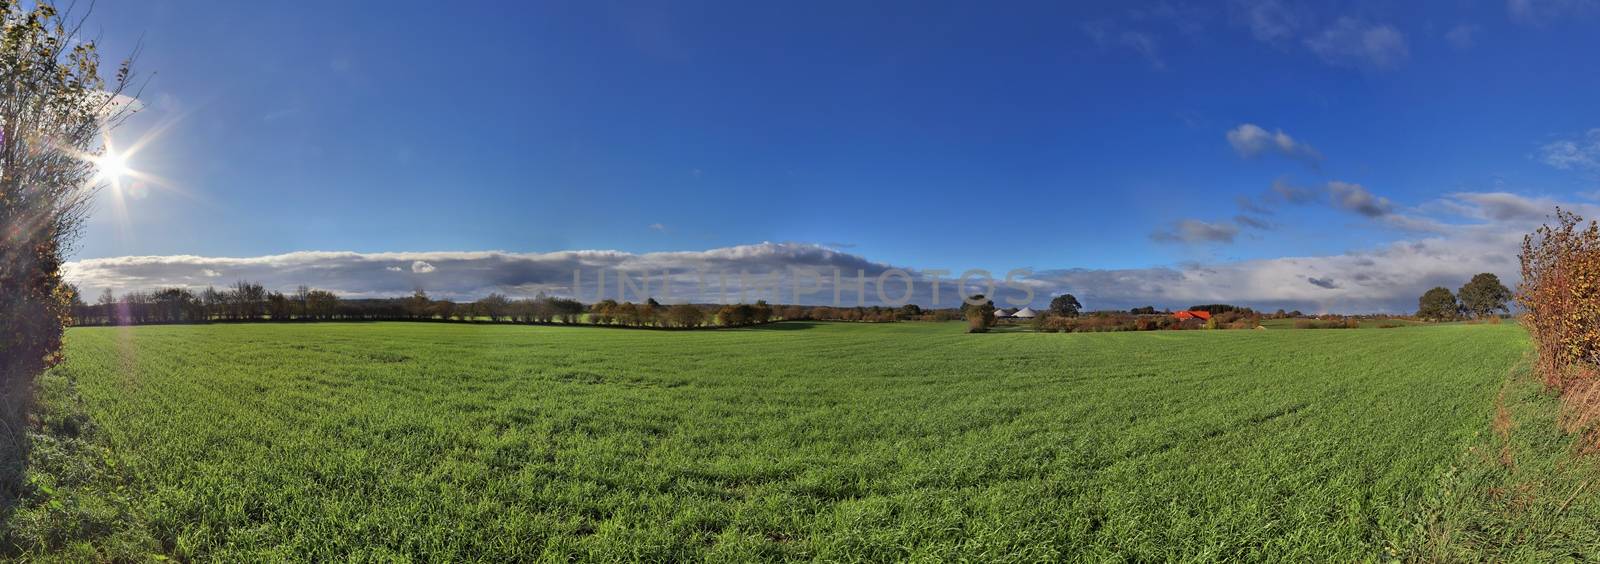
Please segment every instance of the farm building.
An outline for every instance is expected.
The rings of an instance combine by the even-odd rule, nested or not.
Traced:
[[[1012,318],[1016,310],[1012,310],[1009,312],[1003,308],[997,308],[994,313],[995,317],[998,319]]]
[[[1025,307],[1011,314],[1011,317],[1023,319],[1031,319],[1037,317],[1037,312],[1028,307]]]
[[[1180,311],[1173,313],[1174,318],[1180,320],[1197,319],[1203,321],[1209,321],[1211,317],[1211,312],[1195,310],[1193,311]]]

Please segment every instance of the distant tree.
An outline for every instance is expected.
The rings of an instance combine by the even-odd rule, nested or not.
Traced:
[[[291,319],[294,309],[294,305],[289,297],[279,292],[274,291],[267,294],[267,312],[269,317],[274,320],[286,320]]]
[[[198,299],[192,292],[183,288],[167,288],[156,291],[152,296],[153,310],[150,314],[158,321],[166,322],[199,321],[197,314]]]
[[[303,317],[308,316],[309,306],[309,297],[310,287],[303,285],[299,285],[291,296],[291,300],[294,302],[295,308],[294,316]]]
[[[1059,316],[1068,317],[1074,317],[1078,316],[1083,306],[1079,302],[1072,294],[1062,294],[1052,299],[1049,308],[1052,313]]]
[[[619,324],[631,326],[637,326],[641,324],[639,309],[637,305],[630,302],[624,302],[615,309],[615,315]]]
[[[413,319],[417,319],[430,318],[433,313],[432,302],[424,290],[417,289],[410,298],[407,299],[405,306],[408,315]]]
[[[311,290],[307,292],[308,315],[315,319],[331,319],[339,312],[340,302],[338,296],[331,292],[320,290]]]
[[[508,313],[510,302],[506,297],[498,293],[493,293],[479,300],[474,304],[479,310],[480,314],[489,318],[491,322],[497,322]]]
[[[678,304],[671,307],[668,311],[667,316],[671,324],[676,327],[687,328],[697,327],[703,323],[704,317],[704,311],[694,305],[686,304]]]
[[[992,301],[987,299],[983,295],[979,294],[969,298],[968,302],[980,302],[975,305],[963,302],[963,312],[968,322],[968,333],[985,333],[996,323],[995,307]]]
[[[126,312],[128,323],[135,324],[141,324],[148,323],[152,317],[154,299],[148,294],[144,292],[129,292],[122,297],[122,307]]]
[[[117,314],[116,310],[117,300],[111,288],[104,288],[97,301],[97,307],[100,311],[103,319],[103,323],[109,325],[116,324],[117,320]]]
[[[619,305],[614,299],[605,299],[590,306],[590,312],[589,321],[594,324],[608,324],[612,323]]]
[[[1145,306],[1143,307],[1137,307],[1130,310],[1130,313],[1136,315],[1152,315],[1157,313],[1156,307],[1150,306]]]
[[[756,322],[757,314],[757,308],[749,304],[737,304],[733,305],[727,305],[723,307],[718,311],[717,318],[722,325],[732,327],[746,326]]]
[[[1508,311],[1507,304],[1513,296],[1510,290],[1502,284],[1496,275],[1491,273],[1481,273],[1474,276],[1467,284],[1460,288],[1458,295],[1461,309],[1476,317],[1486,317],[1497,311]]]
[[[1435,287],[1424,293],[1419,300],[1418,317],[1425,320],[1439,321],[1456,319],[1459,312],[1459,308],[1456,298],[1446,287]]]
[[[224,316],[225,312],[227,299],[224,295],[213,287],[208,286],[199,296],[205,319],[206,320]]]
[[[984,294],[974,294],[961,302],[959,309],[963,314],[972,308],[979,307],[986,305],[993,308],[993,302],[987,298]]]
[[[447,300],[433,300],[430,315],[436,316],[441,320],[450,320],[454,314],[456,306],[454,302]]]
[[[257,283],[240,280],[234,286],[230,294],[234,312],[234,318],[251,320],[258,319],[262,314],[266,305],[266,291],[264,287]]]
[[[1255,313],[1253,309],[1246,307],[1238,306],[1230,304],[1203,304],[1201,305],[1193,305],[1188,308],[1189,311],[1205,311],[1215,315],[1232,312],[1236,312],[1247,315],[1252,315]]]
[[[552,298],[549,302],[554,315],[559,317],[563,323],[572,324],[578,322],[583,312],[584,308],[583,304],[575,300],[566,298]]]
[[[638,313],[640,320],[640,324],[646,326],[656,326],[660,321],[659,317],[663,315],[664,309],[660,303],[653,298],[648,298],[646,302],[639,307]]]

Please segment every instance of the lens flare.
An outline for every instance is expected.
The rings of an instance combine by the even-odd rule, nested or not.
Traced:
[[[126,175],[130,172],[126,156],[109,151],[97,158],[95,162],[99,175],[102,179],[114,181]]]

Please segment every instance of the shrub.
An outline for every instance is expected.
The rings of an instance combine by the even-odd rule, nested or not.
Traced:
[[[973,316],[968,318],[968,333],[985,333],[989,331],[989,325],[983,321],[981,317]]]
[[[1581,228],[1582,218],[1573,213],[1557,210],[1557,226],[1542,225],[1536,232],[1525,237],[1521,254],[1522,280],[1518,288],[1517,302],[1527,311],[1524,321],[1533,337],[1539,354],[1540,372],[1549,386],[1565,389],[1569,379],[1579,376],[1570,370],[1590,367],[1600,362],[1600,291],[1600,233],[1600,229],[1591,221],[1586,228]]]
[[[1309,319],[1300,319],[1295,321],[1294,326],[1297,329],[1355,329],[1360,327],[1359,319],[1353,317],[1345,318],[1329,315],[1317,320]]]
[[[1532,337],[1537,356],[1535,368],[1546,385],[1562,394],[1566,408],[1563,418],[1569,431],[1583,430],[1600,411],[1600,405],[1592,400],[1600,357],[1600,227],[1592,221],[1585,225],[1580,215],[1557,208],[1554,225],[1543,225],[1524,238],[1520,258],[1522,279],[1517,288],[1516,301],[1525,312],[1521,319]]]

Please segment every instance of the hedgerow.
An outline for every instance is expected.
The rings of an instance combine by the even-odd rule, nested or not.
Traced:
[[[1520,255],[1522,279],[1517,288],[1516,302],[1524,311],[1522,322],[1532,336],[1537,357],[1535,367],[1545,385],[1560,392],[1564,400],[1565,412],[1562,419],[1568,431],[1586,431],[1592,440],[1600,437],[1591,424],[1600,414],[1600,384],[1597,380],[1600,364],[1600,227],[1569,211],[1557,209],[1554,225],[1544,225],[1525,237]]]

